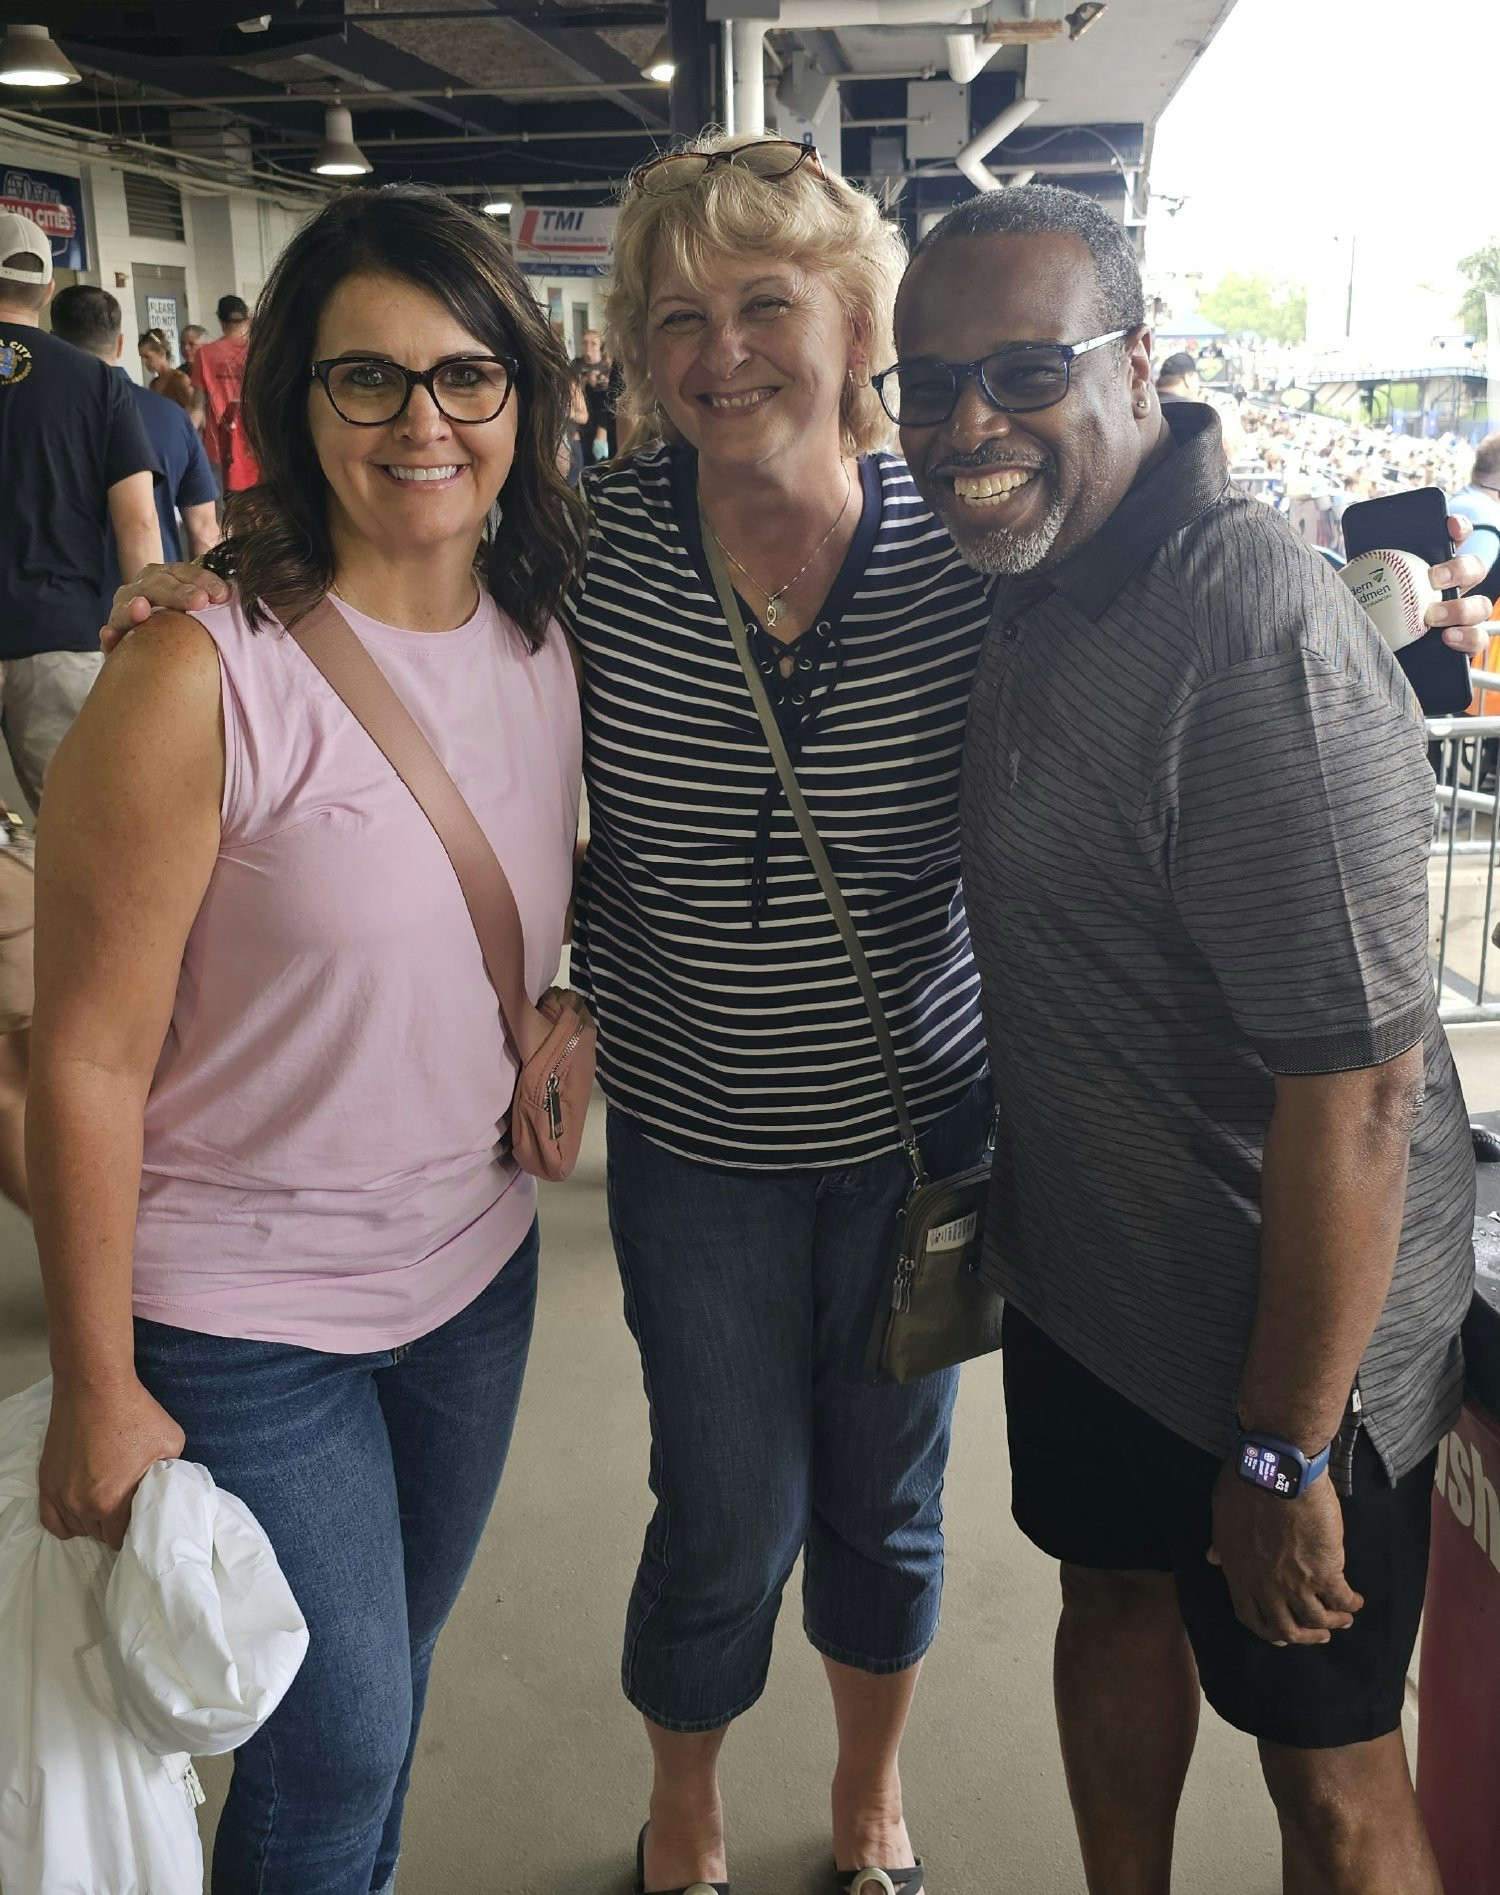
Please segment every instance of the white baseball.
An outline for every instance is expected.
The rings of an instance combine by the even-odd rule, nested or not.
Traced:
[[[1427,609],[1442,596],[1430,583],[1428,565],[1420,556],[1404,550],[1380,549],[1358,556],[1341,569],[1340,575],[1393,652],[1401,650],[1425,632]]]

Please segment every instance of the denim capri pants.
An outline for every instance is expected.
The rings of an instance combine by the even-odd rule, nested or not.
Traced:
[[[640,1350],[651,1424],[650,1486],[656,1501],[628,1609],[622,1672],[625,1695],[652,1723],[677,1732],[713,1731],[747,1710],[764,1690],[782,1591],[800,1553],[804,1555],[803,1622],[810,1643],[828,1658],[873,1674],[897,1673],[919,1662],[937,1632],[943,1568],[941,1497],[958,1371],[945,1371],[906,1385],[865,1374],[865,1350],[892,1261],[912,1171],[902,1150],[834,1170],[747,1171],[685,1159],[654,1143],[638,1119],[612,1107],[608,1117],[609,1209],[628,1322]],[[979,1162],[989,1130],[989,1087],[985,1081],[921,1136],[925,1160],[933,1176]]]

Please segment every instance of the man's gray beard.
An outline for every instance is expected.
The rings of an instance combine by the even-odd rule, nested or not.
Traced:
[[[998,528],[979,537],[955,541],[965,562],[980,572],[1016,576],[1034,571],[1049,554],[1066,521],[1068,509],[1062,499],[1055,499],[1039,527],[1022,536]]]

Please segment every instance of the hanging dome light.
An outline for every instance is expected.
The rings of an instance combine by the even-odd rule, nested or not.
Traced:
[[[339,105],[329,105],[325,111],[325,140],[311,168],[316,174],[331,177],[351,177],[367,175],[373,171],[373,166],[354,141],[350,109]]]
[[[7,27],[4,41],[0,43],[0,84],[17,87],[42,88],[59,87],[80,82],[80,74],[53,40],[44,25],[14,24]]]
[[[670,37],[664,33],[658,41],[648,61],[641,69],[647,79],[669,84],[675,76],[676,66],[672,51]]]

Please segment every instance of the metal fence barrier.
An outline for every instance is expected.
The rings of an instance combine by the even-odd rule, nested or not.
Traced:
[[[1500,912],[1496,899],[1496,869],[1500,848],[1500,714],[1428,719],[1426,729],[1435,780],[1434,824],[1429,863],[1429,947],[1444,1024],[1500,1021],[1500,952],[1491,937]],[[1500,693],[1500,674],[1475,670],[1472,675],[1481,707],[1487,693]]]

